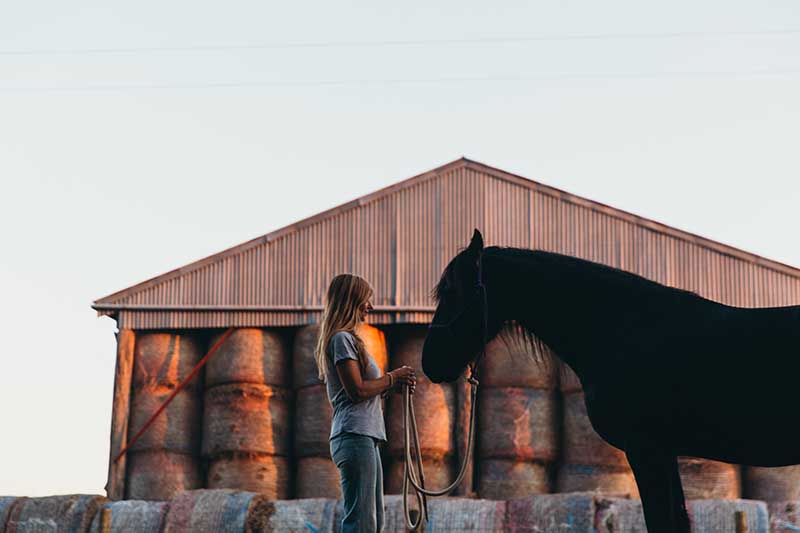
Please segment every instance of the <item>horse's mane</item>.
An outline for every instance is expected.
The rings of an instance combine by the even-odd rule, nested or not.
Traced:
[[[603,285],[612,284],[616,289],[629,294],[648,293],[648,297],[659,295],[680,294],[694,298],[702,298],[696,293],[663,285],[633,273],[617,268],[571,256],[540,250],[493,246],[485,248],[484,255],[493,256],[501,255],[506,259],[525,264],[536,264],[537,268],[545,268],[557,270],[569,270],[579,275],[582,280]],[[521,323],[506,323],[497,334],[509,349],[509,353],[515,353],[510,344],[522,341],[526,345],[533,362],[544,369],[553,369],[554,357],[558,355],[530,329]],[[457,259],[466,250],[462,248],[446,267],[439,281],[432,291],[432,297],[438,304],[444,295],[444,287],[447,282],[455,283]]]

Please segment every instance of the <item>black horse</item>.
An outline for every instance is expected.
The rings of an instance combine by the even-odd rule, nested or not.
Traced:
[[[677,456],[691,456],[754,466],[780,466],[800,463],[800,415],[797,400],[800,365],[800,306],[756,309],[735,308],[710,301],[692,292],[671,288],[623,271],[573,257],[533,250],[484,246],[480,232],[476,229],[470,244],[450,261],[433,293],[438,305],[424,344],[422,362],[424,373],[434,382],[455,381],[482,351],[483,342],[496,336],[509,321],[518,324],[531,342],[541,341],[577,374],[582,384],[589,418],[595,431],[607,442],[625,452],[636,479],[649,532],[690,532],[690,526],[678,471]]]

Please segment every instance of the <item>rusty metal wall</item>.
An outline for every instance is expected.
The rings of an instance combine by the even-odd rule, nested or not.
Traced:
[[[758,307],[800,304],[800,270],[753,255],[463,158],[454,162],[104,298],[93,304],[101,315],[116,315],[119,327],[138,329],[176,329],[239,326],[282,326],[306,324],[318,320],[327,283],[338,272],[352,272],[363,276],[374,285],[376,313],[370,318],[375,324],[428,322],[432,315],[430,292],[447,262],[466,243],[474,227],[481,229],[487,244],[541,249],[568,254],[627,270],[667,285],[692,290],[705,297],[729,305]]]

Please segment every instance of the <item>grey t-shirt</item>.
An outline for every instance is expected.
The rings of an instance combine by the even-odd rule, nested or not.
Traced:
[[[332,336],[327,349],[327,395],[333,410],[330,439],[344,432],[356,433],[373,437],[386,442],[386,435],[380,395],[355,403],[351,401],[343,387],[336,370],[335,364],[346,359],[358,360],[354,337],[348,332],[340,331]],[[367,357],[368,363],[366,371],[361,379],[370,380],[378,378],[383,374],[369,353]]]

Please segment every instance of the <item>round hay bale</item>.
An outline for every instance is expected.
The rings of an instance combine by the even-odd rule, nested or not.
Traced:
[[[179,392],[165,409],[132,446],[131,450],[161,450],[192,454],[197,454],[199,450],[201,414],[201,399],[197,390],[184,390]],[[165,387],[153,388],[134,389],[128,431],[128,439],[132,438],[161,406],[174,390]]]
[[[13,507],[3,530],[12,533],[35,532],[46,532],[83,533],[89,530],[93,519],[107,499],[101,496],[73,494],[34,498],[20,498]]]
[[[274,330],[257,328],[238,328],[231,334],[208,361],[205,372],[205,388],[228,383],[252,383],[276,386],[287,386],[289,377],[288,351],[283,336]],[[209,346],[213,346],[222,334],[218,334],[211,339]]]
[[[357,334],[363,341],[367,351],[374,360],[384,374],[388,368],[389,359],[388,354],[386,339],[384,332],[377,328],[368,324],[362,324],[357,330]]]
[[[405,365],[409,366],[415,369],[418,383],[418,387],[421,382],[431,383],[425,375],[422,369],[421,359],[422,355],[422,350],[427,332],[427,327],[418,325],[407,325],[407,326],[393,330],[391,341],[392,346],[391,363],[391,368],[395,368]]]
[[[328,399],[326,385],[315,385],[296,390],[294,444],[295,457],[307,457],[312,456],[330,458],[330,445],[329,440],[331,429],[333,411]]]
[[[200,462],[198,457],[185,454],[162,451],[133,451],[127,455],[127,468],[126,499],[137,500],[168,500],[182,491],[200,488],[203,484]]]
[[[573,492],[592,492],[603,495],[630,498],[638,498],[639,494],[635,479],[630,467],[587,465],[561,464],[558,469],[556,483],[556,492],[564,493]]]
[[[250,503],[245,532],[274,533],[280,533],[333,532],[338,530],[341,525],[341,517],[337,508],[341,503],[336,500],[327,498],[312,498],[300,500],[278,501],[269,500],[260,495],[256,495]]]
[[[293,387],[298,388],[321,384],[318,375],[318,370],[314,354],[319,334],[319,326],[315,324],[299,328],[295,336],[292,355],[293,363]],[[358,336],[362,339],[367,350],[383,373],[388,369],[388,354],[385,336],[381,330],[364,323],[357,331]]]
[[[685,496],[687,500],[702,499],[736,499],[741,497],[741,483],[739,466],[706,459],[679,457],[678,461],[680,475]]]
[[[314,354],[319,335],[319,324],[312,324],[314,325],[305,326],[298,329],[294,338],[292,356],[293,370],[293,384],[294,388],[299,388],[314,385],[318,385],[322,383],[318,376],[318,369]]]
[[[290,394],[286,389],[254,384],[237,383],[217,386],[207,389],[205,393],[203,423],[202,451],[204,456],[211,457],[224,452],[240,452],[288,455],[290,450],[289,406]]]
[[[525,461],[535,461],[547,462],[555,460],[558,455],[558,444],[556,406],[554,391],[545,389],[510,387],[479,388],[477,430],[477,449],[479,458],[504,458]]]
[[[742,467],[743,487],[743,497],[747,499],[762,500],[770,503],[796,500],[800,500],[800,465],[791,465],[791,466],[767,468],[763,467]]]
[[[284,499],[290,497],[289,483],[290,467],[288,458],[271,455],[261,454],[227,453],[216,457],[210,462],[207,476],[208,480],[207,487],[211,489],[235,489],[261,493],[272,499]]]
[[[90,533],[104,533],[102,529],[102,511],[107,509],[110,513],[111,521],[110,526],[111,532],[125,532],[134,531],[138,533],[160,533],[169,506],[168,502],[152,502],[136,500],[121,500],[123,501],[108,502],[104,504],[100,512],[96,514],[91,526]]]
[[[481,385],[495,387],[532,387],[548,389],[555,387],[557,366],[549,355],[545,355],[540,362],[535,361],[535,351],[518,331],[516,332],[503,332],[487,344],[485,357],[480,360],[479,371]]]
[[[451,384],[440,385],[434,384],[426,380],[422,380],[417,383],[416,390],[411,399],[414,404],[421,451],[423,458],[436,459],[452,455],[455,449],[454,428],[456,420],[455,405],[455,394]],[[388,452],[395,457],[403,457],[403,394],[392,394],[389,398],[387,427],[388,445]]]
[[[564,363],[560,363],[559,370],[559,389],[564,393],[582,392],[582,385],[578,377],[570,367]]]
[[[628,462],[624,452],[605,442],[594,430],[588,417],[583,392],[562,395],[563,401],[563,450],[562,459],[565,463],[581,465],[616,466],[628,466]]]
[[[428,457],[423,457],[422,465],[425,478],[425,487],[431,489],[441,489],[447,486],[453,482],[457,473],[453,464],[451,458],[440,458],[436,459]],[[390,458],[386,470],[384,485],[386,494],[401,494],[403,485],[403,461],[399,458]],[[413,490],[409,489],[411,495]]]
[[[0,531],[4,531],[5,524],[6,524],[12,511],[16,506],[20,506],[25,497],[6,496],[0,496]]]
[[[175,388],[191,371],[204,355],[204,343],[194,335],[175,333],[156,332],[137,334],[135,344],[132,382],[134,389],[148,387],[168,387]],[[198,389],[202,387],[202,372],[186,385],[186,389]]]
[[[163,529],[164,533],[183,533],[187,532],[200,533],[244,532],[251,502],[256,495],[252,493],[230,490],[196,490],[184,492],[176,496],[170,503]]]
[[[495,500],[506,500],[517,497],[549,493],[550,485],[547,467],[543,464],[536,462],[522,462],[505,459],[480,459],[478,466],[477,490],[479,498]]]
[[[306,457],[297,459],[296,485],[295,498],[328,498],[341,499],[342,495],[339,471],[331,459],[318,457]]]

